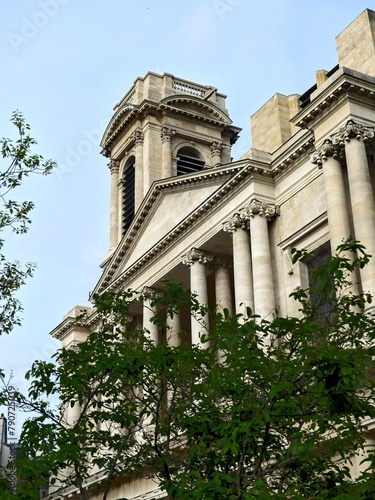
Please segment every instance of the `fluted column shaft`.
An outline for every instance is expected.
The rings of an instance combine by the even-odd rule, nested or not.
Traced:
[[[213,260],[213,257],[199,249],[193,248],[183,256],[182,261],[185,264],[190,266],[190,284],[191,292],[195,294],[198,301],[201,306],[206,307],[208,306],[208,295],[205,264]],[[204,348],[208,347],[208,342],[201,343],[201,335],[208,333],[209,323],[208,311],[206,313],[202,315],[192,314],[191,321],[191,336],[192,344],[200,345]]]
[[[111,189],[110,212],[110,249],[114,249],[118,243],[118,237],[119,227],[118,223],[119,217],[119,190],[118,186],[119,176],[119,162],[116,160],[111,160],[109,166],[111,173]]]

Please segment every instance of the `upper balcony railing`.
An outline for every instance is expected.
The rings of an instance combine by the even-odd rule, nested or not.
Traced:
[[[179,93],[184,93],[192,95],[198,97],[203,98],[207,91],[207,88],[200,86],[192,85],[183,81],[174,79],[173,82],[173,89]]]

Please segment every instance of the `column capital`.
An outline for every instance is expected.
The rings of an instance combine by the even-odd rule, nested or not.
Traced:
[[[130,135],[130,139],[133,140],[136,145],[139,144],[143,144],[144,136],[143,132],[141,130],[137,129]]]
[[[213,261],[213,256],[206,252],[196,248],[194,247],[182,256],[182,263],[185,265],[191,266],[194,262],[198,262],[202,264],[206,264],[209,262]]]
[[[268,221],[270,221],[277,217],[280,213],[280,207],[277,205],[265,202],[254,198],[251,202],[240,210],[240,217],[248,220],[252,218],[256,215],[263,217]]]
[[[219,155],[220,156],[224,146],[223,147],[223,143],[215,141],[214,141],[210,143],[210,148],[212,156],[217,155]]]
[[[111,159],[109,163],[108,162],[108,167],[110,170],[111,174],[118,173],[119,171],[120,162],[119,160]]]
[[[342,150],[338,144],[333,144],[330,139],[326,139],[310,156],[311,161],[313,164],[317,164],[322,169],[323,162],[326,161],[328,157],[332,157],[339,161],[342,156]]]
[[[353,138],[365,141],[374,138],[375,134],[375,128],[366,126],[362,124],[357,123],[350,119],[344,126],[339,129],[339,131],[331,135],[330,137],[333,144],[343,146]]]
[[[223,223],[223,230],[228,233],[232,234],[239,228],[243,229],[244,230],[248,229],[247,222],[246,218],[241,217],[240,213],[237,212],[233,214],[233,216],[229,220]]]
[[[165,141],[171,142],[174,135],[175,135],[176,131],[167,127],[168,126],[163,125],[161,129],[161,141],[163,142],[167,142]]]

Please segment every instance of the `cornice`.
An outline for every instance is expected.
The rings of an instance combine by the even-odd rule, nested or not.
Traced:
[[[160,109],[180,113],[202,119],[216,124],[227,125],[232,125],[232,121],[226,113],[210,102],[193,96],[181,95],[174,95],[166,98],[159,103]],[[181,109],[172,105],[175,104],[193,104],[202,110],[210,112],[213,116],[212,117],[199,115],[196,116],[194,112],[187,109]]]
[[[103,149],[102,154],[107,155],[120,135],[129,124],[139,117],[144,115],[146,111],[153,111],[154,113],[163,114],[166,112],[188,116],[196,120],[206,122],[223,128],[232,130],[236,133],[240,133],[241,129],[233,126],[230,118],[224,112],[208,101],[192,96],[175,96],[169,97],[158,103],[147,100],[142,101],[139,105],[133,104],[126,102],[116,112],[109,123],[100,144]],[[170,104],[171,103],[182,103],[193,104],[199,108],[212,113],[212,116],[207,116],[201,115],[187,109],[181,109]]]
[[[111,150],[112,147],[115,142],[124,129],[129,124],[138,118],[142,116],[144,112],[153,110],[154,112],[159,110],[158,105],[150,101],[145,100],[139,105],[126,103],[123,107],[118,110],[109,123],[101,141],[100,145],[105,153]]]
[[[77,321],[77,318],[71,317],[69,317],[65,319],[56,327],[54,328],[50,334],[53,337],[59,340],[61,340],[68,335],[72,331],[78,327],[81,328],[86,328],[86,322],[84,321]]]
[[[54,338],[61,341],[73,331],[79,328],[89,330],[87,331],[92,332],[97,325],[99,324],[100,320],[99,314],[95,310],[86,317],[81,320],[82,321],[77,321],[77,319],[72,317],[68,317],[50,332],[50,335]]]
[[[335,73],[332,77],[332,82],[327,81],[327,86],[321,90],[316,96],[313,96],[312,101],[297,114],[291,121],[296,125],[302,128],[316,127],[322,119],[345,101],[349,99],[366,105],[370,107],[374,107],[375,87],[375,79],[347,68],[343,67],[340,74]]]
[[[312,131],[308,131],[297,141],[293,141],[293,136],[291,139],[291,144],[280,153],[277,151],[272,155],[275,157],[271,162],[271,169],[274,179],[278,179],[285,173],[289,171],[302,161],[301,160],[308,158],[314,147],[315,141],[314,136]]]

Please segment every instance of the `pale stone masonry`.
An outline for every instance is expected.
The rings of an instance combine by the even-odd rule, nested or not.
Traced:
[[[94,293],[131,288],[139,293],[146,291],[144,303],[135,300],[131,307],[132,325],[144,325],[155,344],[163,338],[149,318],[155,313],[149,300],[154,293],[163,293],[164,278],[172,277],[198,296],[211,310],[225,308],[243,314],[248,306],[262,318],[271,319],[276,310],[282,315],[299,314],[290,294],[297,286],[308,286],[307,264],[292,265],[290,251],[294,246],[317,252],[330,246],[332,253],[344,238],[351,236],[361,241],[375,257],[375,11],[365,10],[337,38],[338,61],[332,61],[333,70],[319,70],[311,78],[311,89],[288,96],[277,94],[252,115],[251,124],[253,147],[237,161],[231,161],[231,149],[241,130],[233,125],[226,108],[225,97],[215,87],[198,84],[169,74],[159,75],[151,72],[136,82],[116,106],[101,143],[104,155],[108,158],[111,180],[111,194],[109,251],[102,265],[103,273],[95,288]],[[79,307],[72,310],[51,334],[67,347],[84,340],[95,327],[95,312],[89,310],[88,320],[78,325],[75,321]],[[152,480],[123,478],[110,493],[109,500],[123,497],[140,500],[165,497]],[[167,342],[178,346],[180,327],[188,333],[188,340],[205,348],[200,338],[209,325],[209,315],[197,321],[187,313],[167,319],[172,330]],[[375,258],[354,279],[354,290],[375,292]],[[360,469],[360,459],[353,457],[352,473],[355,477]],[[73,421],[79,412],[77,405],[66,416]],[[66,494],[66,498],[78,498],[73,486]],[[375,427],[375,422],[368,421],[369,431]],[[93,474],[92,483],[101,479]],[[99,499],[100,495],[94,493],[91,499]],[[369,435],[368,447],[374,446]]]
[[[338,55],[339,65],[347,67],[368,75],[375,77],[375,11],[367,10],[349,25],[336,39],[336,44]]]

